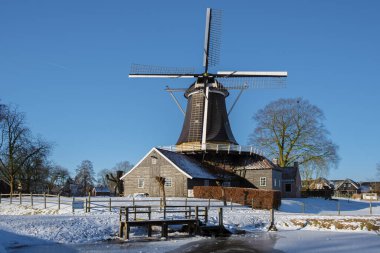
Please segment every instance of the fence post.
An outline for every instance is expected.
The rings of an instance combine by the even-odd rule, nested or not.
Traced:
[[[162,210],[163,203],[162,205],[163,201],[162,197],[160,197],[160,213]],[[164,219],[165,219],[165,218],[164,217]]]
[[[135,198],[133,196],[132,202],[132,206],[135,206]],[[161,203],[161,202],[160,201],[160,203]]]
[[[232,211],[233,205],[232,198],[230,198],[230,203],[231,209]]]
[[[270,210],[270,226],[268,230],[269,231],[277,231],[277,229],[274,222],[274,210],[272,207]]]
[[[85,213],[87,213],[88,209],[87,205],[88,207],[88,201],[86,197],[85,202]]]
[[[33,193],[32,192],[30,193],[31,197],[31,207],[33,207]]]
[[[10,193],[10,204],[12,204],[12,199],[13,195],[14,194]]]
[[[339,199],[337,204],[338,212],[339,217],[340,215],[340,203]]]
[[[58,210],[60,210],[60,205],[61,203],[60,198],[60,194],[58,194]]]
[[[20,191],[19,196],[19,203],[21,206],[22,202],[22,195]]]
[[[219,227],[223,227],[223,208],[219,208],[218,217],[219,215]]]
[[[195,208],[195,218],[197,221],[198,217],[199,208],[197,205]]]
[[[254,210],[254,199],[252,197],[252,210]]]
[[[74,203],[75,201],[75,197],[73,197],[72,202],[72,212],[75,213]]]
[[[208,203],[208,207],[210,210],[210,199],[209,197]]]
[[[88,199],[88,212],[90,212],[91,206],[91,194],[89,191],[88,196],[89,196]]]
[[[44,194],[44,209],[46,209],[46,193],[44,192],[43,196]]]
[[[203,207],[205,208],[205,224],[207,224],[208,220],[208,210],[207,206]]]
[[[186,196],[185,201],[185,207],[187,207],[187,201],[188,201]]]
[[[111,196],[109,199],[109,212],[111,212],[112,205],[111,204]]]

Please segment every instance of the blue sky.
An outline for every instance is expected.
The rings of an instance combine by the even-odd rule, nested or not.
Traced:
[[[82,160],[89,159],[94,163],[95,171],[110,167],[125,159],[135,164],[153,146],[170,145],[175,143],[182,127],[183,116],[164,89],[166,85],[173,87],[188,87],[190,80],[142,79],[127,79],[131,63],[179,67],[194,67],[202,71],[202,52],[206,7],[223,9],[223,23],[221,63],[214,70],[286,70],[289,74],[286,89],[250,89],[243,94],[231,115],[230,120],[235,137],[240,144],[245,145],[256,124],[252,119],[253,114],[268,103],[279,98],[302,97],[321,108],[327,117],[325,123],[334,142],[339,145],[340,163],[338,169],[331,170],[330,179],[349,178],[356,180],[374,180],[376,163],[380,162],[379,142],[380,138],[379,98],[380,90],[379,80],[380,66],[379,1],[324,0],[262,1],[84,1],[25,1],[0,0],[0,98],[2,102],[16,104],[27,116],[27,123],[33,132],[54,143],[53,161],[73,171]],[[237,93],[232,93],[227,103],[231,104]],[[185,101],[181,94],[176,94],[185,106]]]

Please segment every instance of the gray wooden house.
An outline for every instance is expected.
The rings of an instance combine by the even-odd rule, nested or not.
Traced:
[[[165,178],[165,192],[167,197],[193,197],[193,186],[214,186],[220,183],[226,187],[238,187],[253,188],[282,191],[282,197],[300,197],[301,180],[299,175],[298,166],[285,168],[281,168],[261,155],[249,159],[240,153],[237,157],[242,157],[247,164],[243,166],[234,161],[235,166],[224,166],[220,163],[217,163],[215,157],[206,157],[213,154],[210,152],[201,157],[198,153],[188,154],[157,148],[153,148],[128,172],[121,177],[124,184],[124,197],[138,193],[146,194],[153,197],[161,196],[159,185],[156,179],[157,176]]]
[[[128,172],[120,178],[124,181],[124,195],[126,196],[137,193],[144,193],[156,197],[161,195],[158,182],[156,180],[156,176],[165,177],[165,192],[167,197],[192,197],[193,193],[192,190],[194,186],[207,186],[216,185],[216,181],[218,180],[218,172],[210,170],[194,159],[186,155],[157,148],[153,148]]]

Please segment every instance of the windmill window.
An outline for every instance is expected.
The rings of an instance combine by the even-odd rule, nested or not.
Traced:
[[[260,186],[266,186],[266,177],[260,177]]]
[[[151,163],[152,164],[154,165],[157,164],[157,158],[153,157],[152,156]]]
[[[165,187],[172,187],[172,178],[165,178]]]
[[[144,179],[143,178],[139,178],[138,181],[138,188],[144,188]]]
[[[199,123],[199,120],[196,120],[193,122],[198,123]]]
[[[196,106],[199,107],[200,105],[200,103],[196,103]]]

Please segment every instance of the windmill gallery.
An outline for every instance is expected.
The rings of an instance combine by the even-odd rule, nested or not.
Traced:
[[[271,161],[253,147],[243,147],[238,144],[232,132],[228,116],[244,89],[261,84],[281,84],[287,76],[287,72],[252,71],[219,71],[215,73],[209,73],[209,67],[217,65],[219,61],[221,21],[221,11],[208,8],[206,16],[206,22],[203,63],[204,73],[194,73],[193,69],[164,68],[142,65],[133,65],[129,77],[134,78],[192,78],[196,80],[186,89],[165,89],[170,93],[185,116],[181,133],[176,144],[170,147],[154,147],[127,173],[120,178],[124,181],[124,195],[143,193],[152,196],[160,196],[161,194],[158,178],[163,178],[166,196],[181,197],[193,197],[195,186],[217,186],[261,189],[281,192],[282,197],[299,197],[301,182],[297,163],[292,167],[280,168],[275,161]],[[230,110],[227,112],[225,99],[229,96],[229,90],[241,90]],[[172,92],[183,92],[187,102],[186,113],[181,107]]]

